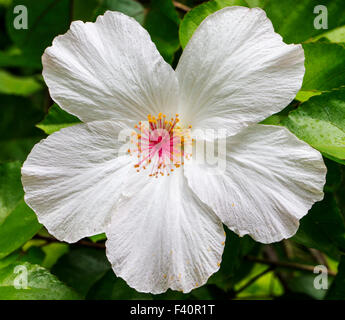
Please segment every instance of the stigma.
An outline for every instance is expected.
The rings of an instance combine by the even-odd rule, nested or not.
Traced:
[[[131,134],[130,145],[131,146],[128,150],[129,154],[137,158],[134,167],[136,171],[147,170],[149,176],[156,178],[160,176],[169,176],[177,169],[184,165],[184,160],[189,158],[191,155],[192,138],[191,140],[191,126],[182,129],[179,125],[180,120],[178,114],[171,118],[167,118],[165,114],[159,113],[157,117],[150,115],[147,116],[147,121],[141,121],[134,126],[134,130]]]

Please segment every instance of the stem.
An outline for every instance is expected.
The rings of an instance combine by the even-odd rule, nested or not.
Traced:
[[[188,12],[192,9],[191,8],[179,2],[175,1],[173,1],[173,5],[177,8],[183,11]]]
[[[101,243],[96,243],[86,240],[81,240],[77,242],[76,243],[76,244],[88,247],[96,248],[101,249],[105,249],[105,243],[99,242]],[[53,237],[52,237],[37,235],[33,238],[38,239],[40,239],[45,240],[50,243],[55,242],[61,242]]]
[[[264,247],[263,254],[265,259],[269,259],[269,261],[274,262],[279,262],[279,258],[273,246],[269,245],[267,245]],[[290,291],[288,283],[289,281],[287,274],[284,272],[279,270],[275,270],[275,274],[276,276],[279,280],[284,289],[285,292],[289,292]]]
[[[258,258],[250,256],[247,256],[246,259],[257,263],[264,264],[268,265],[272,267],[282,268],[299,270],[304,271],[310,272],[314,272],[314,266],[291,262],[275,261],[270,260],[266,259]],[[336,273],[331,270],[328,269],[328,274],[331,276],[336,276]]]
[[[309,251],[315,260],[315,261],[321,265],[325,265],[327,268],[327,269],[329,268],[328,263],[326,259],[320,251],[312,248],[308,248]]]

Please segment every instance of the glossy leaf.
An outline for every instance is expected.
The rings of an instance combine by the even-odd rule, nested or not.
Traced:
[[[59,107],[58,105],[54,104],[49,110],[49,111],[46,117],[38,124],[36,126],[41,129],[47,134],[50,134],[61,129],[75,124],[80,122],[80,120],[76,117],[70,114]]]
[[[45,245],[42,249],[45,255],[44,260],[43,260],[41,265],[47,269],[51,269],[56,263],[59,259],[61,257],[69,252],[69,245],[65,243],[61,243],[57,242],[58,243],[52,243]]]
[[[92,286],[106,274],[111,268],[110,264],[105,255],[105,250],[90,248],[71,248],[71,250],[65,255],[61,257],[52,269],[52,273],[56,275],[63,281],[83,296],[85,296]]]
[[[262,0],[259,4],[266,12],[272,22],[276,32],[280,34],[286,43],[300,43],[318,35],[322,34],[326,31],[321,28],[315,28],[314,23],[315,19],[319,15],[319,11],[314,12],[315,7],[322,5],[327,8],[328,20],[328,31],[344,24],[345,24],[345,19],[342,0],[301,0],[297,1],[285,0]]]
[[[340,89],[311,98],[299,106],[296,110],[291,112],[287,118],[282,123],[290,129],[296,136],[305,141],[318,150],[327,155],[343,160],[345,159],[345,120],[344,116],[345,108],[345,89]]]
[[[323,42],[312,43],[304,44],[303,47],[305,54],[305,63],[306,71],[302,87],[302,91],[328,91],[345,85],[345,79],[344,75],[345,65],[345,48],[343,45],[339,44]]]
[[[56,277],[49,273],[49,271],[40,266],[25,262],[21,263],[12,264],[0,270],[0,300],[67,300],[80,299],[80,297],[72,290],[59,281]],[[24,280],[27,274],[27,282]]]
[[[320,35],[316,40],[325,38],[326,39],[331,42],[336,43],[345,43],[345,26],[342,26],[337,28]]]
[[[26,205],[23,199],[23,191],[20,178],[20,163],[14,163],[0,164],[0,246],[0,258],[4,257],[20,247],[36,233],[41,227],[34,212]]]

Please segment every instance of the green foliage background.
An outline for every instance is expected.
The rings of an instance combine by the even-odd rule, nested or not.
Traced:
[[[193,0],[174,2],[167,0],[136,1],[126,0],[0,0],[0,246],[0,299],[345,299],[345,92],[345,4],[343,0],[215,0],[208,2]],[[35,215],[24,202],[20,174],[21,165],[35,143],[55,131],[78,122],[78,119],[61,110],[51,99],[42,78],[41,55],[56,35],[66,32],[72,20],[94,21],[97,16],[108,10],[117,10],[133,17],[147,29],[164,59],[175,67],[183,48],[197,27],[204,18],[215,11],[233,5],[264,8],[275,27],[287,43],[303,43],[306,57],[306,72],[303,85],[295,100],[283,111],[266,119],[264,123],[285,126],[323,154],[328,169],[325,200],[314,205],[307,216],[303,218],[298,232],[293,238],[270,245],[261,245],[248,237],[240,238],[227,229],[227,241],[220,271],[211,277],[206,285],[186,295],[170,291],[161,295],[141,294],[127,286],[123,280],[115,276],[105,256],[104,235],[95,236],[71,245],[57,241],[38,223]],[[29,15],[29,30],[14,30],[13,25],[13,7],[20,4],[27,6]],[[329,290],[315,290],[313,267],[321,263],[329,268]],[[316,16],[313,12],[315,5],[325,5],[328,10],[328,30],[315,29],[313,23]],[[25,265],[28,271],[28,289],[18,289],[14,287],[17,265]]]

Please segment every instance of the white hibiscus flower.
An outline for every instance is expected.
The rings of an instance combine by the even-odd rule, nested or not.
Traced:
[[[175,71],[162,59],[147,32],[135,20],[117,12],[108,12],[94,23],[73,22],[69,31],[64,35],[57,37],[43,55],[43,75],[53,99],[65,110],[79,117],[84,123],[63,129],[53,134],[35,146],[22,167],[22,176],[26,202],[36,213],[40,222],[58,239],[72,243],[84,237],[106,232],[107,255],[115,273],[138,291],[160,293],[170,288],[187,292],[203,284],[219,268],[225,240],[223,223],[240,236],[247,234],[262,243],[274,242],[294,235],[301,219],[315,202],[322,199],[326,169],[320,153],[298,139],[283,127],[261,125],[256,123],[281,110],[291,102],[301,87],[304,71],[304,53],[301,45],[286,45],[275,31],[264,10],[239,7],[228,7],[207,17],[195,32],[184,51]],[[174,130],[169,130],[179,121],[180,128],[213,129],[226,128],[226,169],[221,175],[208,174],[208,163],[198,164],[192,159],[176,162],[174,172],[164,164],[175,151],[165,147],[159,148],[150,139],[148,158],[137,161],[143,149],[121,152],[123,146],[118,137],[122,129],[133,130],[133,124],[150,119],[145,135],[155,128],[168,128],[167,144],[172,143]],[[173,118],[172,123],[164,119],[164,115]]]

